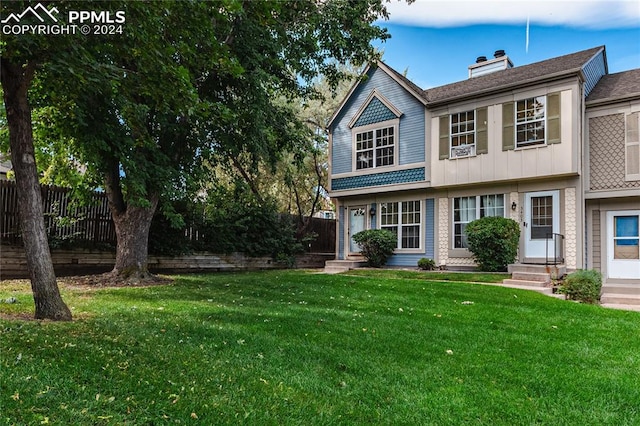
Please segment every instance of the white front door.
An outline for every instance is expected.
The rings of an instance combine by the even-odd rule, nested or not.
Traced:
[[[554,254],[561,255],[561,253],[555,253],[557,249],[554,252],[554,241],[553,234],[560,232],[560,218],[559,191],[544,191],[542,192],[534,192],[525,194],[525,222],[524,226],[525,242],[524,250],[526,258],[544,259],[548,257],[550,259],[554,259]]]
[[[607,212],[607,258],[608,262],[607,269],[609,278],[634,279],[640,279],[640,210],[632,211],[613,211]]]
[[[361,250],[358,244],[353,241],[353,235],[361,231],[365,230],[366,224],[366,206],[354,206],[349,208],[349,224],[348,228],[349,238],[349,254],[358,254]]]

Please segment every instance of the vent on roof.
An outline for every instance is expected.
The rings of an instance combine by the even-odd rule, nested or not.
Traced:
[[[487,56],[480,56],[477,58],[476,63],[469,66],[469,78],[477,77],[495,72],[501,71],[506,69],[513,68],[513,64],[506,54],[504,50],[496,50],[494,54],[494,59],[487,60]]]

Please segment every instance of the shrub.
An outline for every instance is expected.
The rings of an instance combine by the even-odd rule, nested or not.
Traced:
[[[511,219],[500,217],[486,217],[473,221],[467,225],[466,230],[468,248],[473,254],[476,262],[481,270],[489,272],[505,271],[508,264],[512,263],[516,260],[520,234],[519,226],[517,222]]]
[[[559,291],[567,295],[567,298],[571,300],[576,300],[585,303],[594,304],[599,301],[602,284],[602,278],[600,273],[595,270],[579,270],[570,274],[569,274],[560,287]]]
[[[435,261],[432,259],[426,258],[422,258],[418,260],[418,267],[423,270],[434,270],[435,268]]]
[[[366,258],[369,266],[374,267],[380,267],[386,264],[387,260],[393,253],[397,245],[397,236],[390,231],[378,229],[372,229],[359,232],[353,235],[353,240],[360,246],[362,255]]]

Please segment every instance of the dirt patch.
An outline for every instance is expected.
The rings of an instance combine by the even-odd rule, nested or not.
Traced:
[[[172,283],[173,279],[167,276],[155,275],[142,279],[124,279],[109,272],[104,274],[62,277],[58,278],[58,283],[70,288],[98,288],[121,287],[146,287],[160,285],[166,285]]]
[[[41,320],[36,320],[33,313],[24,312],[10,313],[4,313],[0,312],[0,319],[4,320],[13,321],[43,321]]]

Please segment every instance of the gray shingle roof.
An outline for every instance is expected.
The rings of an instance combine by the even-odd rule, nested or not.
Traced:
[[[405,76],[394,69],[385,63],[380,61],[387,69],[395,75],[395,78],[403,82],[410,88],[418,95],[422,97],[426,101],[427,99],[425,91]]]
[[[587,105],[597,103],[605,103],[611,101],[615,101],[627,98],[640,98],[640,68],[603,76],[599,82],[587,98]]]
[[[579,72],[586,63],[602,50],[605,46],[599,46],[593,48],[527,65],[520,66],[454,83],[426,90],[425,92],[428,103],[435,104],[478,95],[506,88],[548,79],[557,76],[568,75]]]

